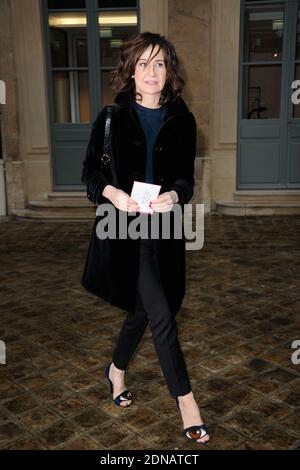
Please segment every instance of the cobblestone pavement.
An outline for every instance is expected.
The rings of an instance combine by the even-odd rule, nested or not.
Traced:
[[[180,413],[166,386],[153,345],[149,326],[126,374],[126,385],[136,396],[135,404],[126,410],[113,405],[103,368],[109,363],[116,339],[126,312],[111,306],[85,291],[79,283],[93,222],[75,223],[19,221],[6,218],[0,222],[1,284],[0,308],[1,312],[0,339],[6,343],[6,364],[0,364],[0,449],[171,449],[207,450],[214,449],[300,449],[300,366],[292,363],[292,342],[300,337],[300,216],[235,217],[210,215],[205,217],[205,238],[203,250],[187,251],[187,288],[183,307],[176,317],[181,345],[184,352],[193,388],[203,419],[209,426],[210,440],[206,448],[181,436],[182,423]]]

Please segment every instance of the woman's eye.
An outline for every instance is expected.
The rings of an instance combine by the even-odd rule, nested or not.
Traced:
[[[159,67],[163,67],[164,64],[162,63],[156,63],[156,65],[159,69]],[[142,62],[141,61],[140,66],[145,66],[146,64],[146,62]]]

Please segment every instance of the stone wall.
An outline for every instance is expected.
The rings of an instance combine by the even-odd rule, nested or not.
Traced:
[[[211,0],[212,4],[211,52],[211,65],[210,106],[209,110],[210,116],[210,129],[209,152],[211,159],[211,192],[212,210],[217,200],[231,201],[236,187],[237,129],[238,83],[239,37],[240,23],[240,0]]]
[[[198,131],[197,134],[197,152],[195,172],[196,174],[196,185],[193,200],[193,202],[204,203],[206,213],[210,211],[210,160],[208,152],[209,146],[209,110],[210,88],[211,73],[210,66],[210,42],[211,20],[211,0],[168,0],[169,8],[168,37],[175,46],[181,65],[181,71],[186,84],[183,94],[183,97],[196,118]]]
[[[6,104],[0,105],[1,109],[3,148],[5,167],[6,190],[7,194],[8,213],[10,213],[12,208],[23,208],[25,199],[24,184],[23,164],[20,160],[19,143],[18,99],[17,86],[17,76],[15,67],[14,38],[12,27],[12,21],[11,4],[9,0],[0,0],[0,48],[1,52],[0,57],[0,78],[6,83]]]

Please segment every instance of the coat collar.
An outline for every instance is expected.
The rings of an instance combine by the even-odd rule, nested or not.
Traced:
[[[186,104],[181,96],[174,101],[170,101],[165,104],[167,112],[167,116],[172,116],[189,113],[190,112]],[[133,108],[134,98],[132,91],[127,91],[123,92],[119,92],[113,101],[121,107],[129,108]]]

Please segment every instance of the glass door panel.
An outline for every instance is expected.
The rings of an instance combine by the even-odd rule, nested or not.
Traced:
[[[81,9],[85,8],[86,4],[86,0],[48,0],[48,9],[64,9],[62,10],[71,9]]]
[[[284,22],[283,15],[283,5],[278,5],[278,7],[268,7],[268,6],[256,8],[252,6],[246,10],[245,21],[244,54],[244,61],[277,61],[282,59],[283,26]]]
[[[244,25],[243,70],[243,100],[242,119],[265,119],[280,118],[281,93],[282,56],[283,44],[284,22],[284,5],[280,3],[277,5],[247,5],[245,8]]]
[[[100,10],[98,19],[99,27],[100,49],[100,61],[101,65],[100,69],[101,79],[101,86],[102,106],[113,102],[114,98],[114,93],[110,86],[110,73],[117,66],[119,59],[119,49],[122,44],[138,33],[138,20],[137,11],[133,10],[106,10],[101,12]],[[115,2],[106,2],[111,4]],[[127,4],[131,2],[123,2]],[[99,5],[103,3],[100,1]]]
[[[244,66],[244,90],[243,94],[245,98],[243,112],[243,118],[248,119],[264,119],[279,118],[280,116],[281,75],[281,65],[262,65],[248,66]]]
[[[87,21],[85,13],[77,12],[51,12],[49,16],[51,59],[52,75],[54,114],[54,122],[59,123],[65,123],[90,122],[89,86],[88,65],[87,33],[86,32]]]
[[[124,8],[131,7],[136,8],[137,6],[137,0],[98,0],[98,4],[99,8]]]

